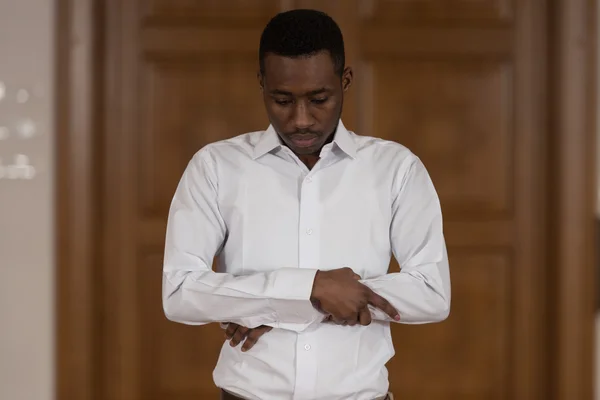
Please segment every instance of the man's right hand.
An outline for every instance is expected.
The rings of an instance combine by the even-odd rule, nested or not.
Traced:
[[[311,295],[311,300],[318,303],[323,312],[330,315],[333,322],[340,324],[354,325],[358,323],[362,325],[367,325],[371,322],[370,313],[368,309],[369,304],[382,310],[393,319],[398,320],[399,316],[394,307],[385,299],[374,292],[368,287],[359,282],[360,276],[356,274],[349,267],[326,271],[318,271],[315,278]]]

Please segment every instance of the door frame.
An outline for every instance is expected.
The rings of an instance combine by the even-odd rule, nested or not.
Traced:
[[[55,63],[56,97],[55,101],[56,169],[55,211],[56,297],[55,301],[56,323],[55,341],[56,389],[56,399],[94,400],[96,396],[101,368],[99,339],[97,335],[99,323],[97,272],[99,250],[97,244],[101,236],[99,193],[97,189],[100,176],[100,131],[97,122],[101,121],[100,116],[95,114],[101,94],[102,55],[101,50],[101,24],[97,22],[102,18],[100,2],[95,0],[56,0]]]
[[[548,258],[548,276],[544,277],[547,290],[549,325],[545,327],[548,337],[546,352],[548,370],[542,372],[548,385],[546,390],[552,400],[592,399],[594,391],[595,351],[595,272],[596,158],[597,0],[558,0],[546,2],[548,13],[547,39],[539,41],[548,48],[547,90],[548,109],[546,149],[547,162],[545,190],[550,201],[546,211],[548,237],[544,247],[552,250]],[[101,181],[102,117],[99,112],[102,99],[104,66],[102,21],[104,16],[102,2],[95,0],[56,0],[56,143],[56,309],[56,395],[58,399],[97,400],[102,359],[99,332],[102,323],[99,304],[101,217],[100,194],[97,183]]]

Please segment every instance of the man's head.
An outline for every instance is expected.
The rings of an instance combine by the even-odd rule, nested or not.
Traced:
[[[344,92],[350,87],[353,78],[351,68],[345,66],[345,55],[343,37],[340,29],[333,19],[324,13],[313,10],[293,10],[276,15],[266,26],[261,37],[259,52],[260,71],[258,75],[269,120],[285,144],[298,155],[317,154],[322,146],[330,140],[337,126],[342,110]]]

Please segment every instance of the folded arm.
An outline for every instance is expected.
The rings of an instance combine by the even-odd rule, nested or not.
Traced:
[[[361,281],[375,292],[389,301],[401,315],[399,323],[416,324],[438,322],[447,318],[450,310],[451,296],[450,274],[446,248],[443,233],[442,214],[438,197],[426,168],[417,157],[413,157],[405,173],[398,176],[394,198],[390,237],[393,253],[401,268],[400,272]],[[380,310],[370,307],[373,319],[396,322]]]
[[[226,225],[219,211],[217,198],[218,184],[210,156],[206,149],[196,154],[187,167],[178,186],[170,208],[167,227],[163,271],[163,308],[168,319],[185,324],[198,325],[214,322],[231,322],[250,328],[263,325],[299,331],[304,329],[314,322],[322,319],[323,315],[312,306],[310,298],[316,270],[292,268],[283,268],[275,271],[243,276],[215,272],[211,270],[212,261],[223,245],[227,234]]]

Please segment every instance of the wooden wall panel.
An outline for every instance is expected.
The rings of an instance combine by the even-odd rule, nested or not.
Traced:
[[[453,264],[453,302],[452,317],[442,324],[395,330],[396,357],[389,363],[390,378],[397,393],[402,397],[413,400],[472,399],[498,400],[511,398],[507,383],[509,379],[511,356],[512,305],[512,292],[513,260],[509,251],[481,251],[453,250],[449,261]],[[434,382],[423,384],[425,375]]]
[[[140,391],[140,397],[145,400],[182,400],[204,398],[218,398],[218,392],[211,379],[214,361],[218,358],[220,347],[224,339],[224,331],[217,325],[213,325],[198,327],[175,324],[165,319],[162,310],[162,299],[161,294],[162,248],[157,246],[141,248],[136,266],[138,274],[141,278],[137,288],[136,302],[140,313],[139,324],[136,328],[139,333],[140,347],[139,369],[144,378]]]
[[[451,22],[465,24],[481,24],[482,20],[487,24],[495,22],[509,22],[513,16],[513,0],[369,0],[362,2],[364,8],[369,10],[375,20],[396,23],[400,22],[411,24],[426,21],[433,21],[438,24]]]
[[[511,215],[513,206],[513,146],[514,125],[513,106],[514,102],[513,83],[510,64],[482,59],[469,59],[424,61],[405,59],[374,59],[369,66],[372,73],[372,113],[371,124],[367,131],[384,138],[397,141],[411,149],[422,159],[432,176],[442,203],[446,220],[489,218]]]
[[[155,53],[153,57],[142,57],[139,64],[141,80],[138,92],[140,105],[137,131],[141,150],[138,154],[140,163],[140,199],[144,214],[162,219],[166,217],[173,193],[184,169],[195,152],[208,143],[227,137],[233,137],[247,130],[260,130],[269,124],[263,110],[262,101],[256,76],[256,59],[245,55],[224,54],[216,57],[164,57]],[[235,118],[223,116],[224,109]]]
[[[266,22],[270,17],[280,11],[280,1],[276,0],[229,0],[225,2],[221,0],[137,0],[140,5],[140,11],[143,18],[148,19],[154,22],[159,21],[188,21],[195,19],[214,22],[228,21],[240,24],[256,21]]]

